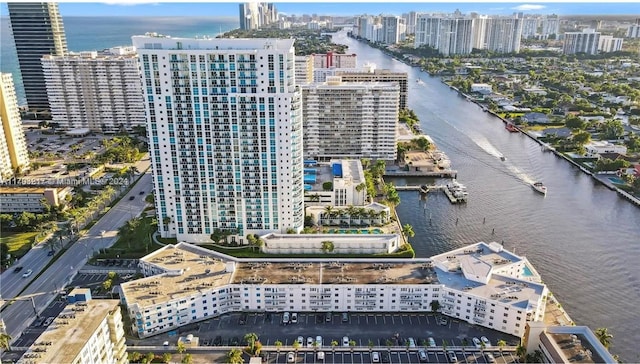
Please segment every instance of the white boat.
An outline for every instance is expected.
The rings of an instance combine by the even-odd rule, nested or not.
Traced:
[[[462,184],[458,183],[455,179],[449,184],[447,184],[445,191],[452,203],[458,203],[467,201],[468,193],[466,187]]]
[[[547,189],[542,182],[536,182],[532,184],[532,188],[536,191],[542,194],[546,195],[547,191]]]

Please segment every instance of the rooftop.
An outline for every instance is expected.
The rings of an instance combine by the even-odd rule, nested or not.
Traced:
[[[556,362],[571,363],[610,363],[616,361],[607,350],[599,341],[593,332],[587,326],[550,326],[540,336],[541,342],[543,342],[553,358]]]
[[[39,354],[39,357],[29,358],[32,363],[72,363],[86,344],[88,339],[94,334],[107,315],[119,308],[119,300],[91,300],[87,302],[78,302],[74,304],[68,304],[47,329],[30,348],[23,357],[32,354]]]
[[[231,50],[235,51],[240,50],[254,50],[267,49],[288,50],[293,47],[294,39],[276,39],[258,38],[244,39],[236,38],[232,39],[220,38],[175,38],[165,35],[150,33],[143,35],[137,35],[132,37],[133,46],[140,51],[145,49],[162,50],[175,50],[179,49],[184,51],[203,50],[215,50],[223,52]]]

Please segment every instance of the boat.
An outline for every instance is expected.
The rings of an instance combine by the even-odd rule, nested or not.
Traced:
[[[507,123],[505,127],[509,132],[519,132],[519,131],[514,124],[510,123]]]
[[[532,184],[532,188],[536,191],[544,195],[546,195],[547,191],[547,189],[542,182],[536,182]]]
[[[501,156],[500,159],[502,161],[506,161],[506,157],[505,156]]]
[[[458,183],[455,179],[451,183],[447,184],[445,190],[444,188],[445,193],[451,202],[452,203],[462,203],[467,201],[468,193],[466,187],[462,184]]]

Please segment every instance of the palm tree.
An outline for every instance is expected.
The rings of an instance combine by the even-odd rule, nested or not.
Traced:
[[[235,348],[230,350],[227,354],[226,359],[227,359],[226,363],[233,364],[240,364],[244,363],[244,359],[242,356],[242,351],[239,349]]]
[[[297,352],[300,347],[300,343],[297,340],[292,343],[292,345],[293,349]]]
[[[604,347],[608,350],[612,342],[613,336],[608,330],[608,328],[598,328],[595,332],[595,334],[598,339]]]
[[[182,364],[192,364],[193,362],[193,358],[191,354],[189,353],[187,353],[181,361]],[[245,360],[241,357],[241,360],[243,360],[239,363],[241,363]]]
[[[182,341],[178,341],[176,349],[177,353],[181,355],[181,362],[182,360],[182,354],[186,351],[186,347],[184,343]]]
[[[172,353],[164,352],[162,356],[162,361],[165,363],[170,363],[172,355],[170,354]]]
[[[505,342],[507,341],[500,339],[502,340],[498,340],[497,344],[499,348],[501,354],[502,354],[503,348],[504,347],[505,347],[507,343]]]
[[[412,226],[409,224],[405,224],[404,226],[403,224],[402,230],[403,234],[408,237],[413,237],[415,236],[415,232],[413,230]]]
[[[244,337],[245,341],[249,344],[250,353],[253,355],[255,352],[255,344],[258,340],[258,335],[255,333],[247,333]]]
[[[520,344],[516,347],[515,353],[519,358],[521,362],[525,362],[525,360],[527,352],[526,348]]]
[[[276,348],[278,353],[279,353],[280,349],[281,348],[283,344],[282,341],[278,340],[277,339],[274,343],[274,344]]]
[[[10,342],[12,338],[9,334],[3,333],[1,334],[0,335],[0,349],[11,351]]]
[[[336,340],[332,340],[331,343],[332,351],[335,351],[335,347],[339,344],[338,343]]]

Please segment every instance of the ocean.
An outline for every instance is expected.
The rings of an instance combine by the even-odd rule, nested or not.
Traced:
[[[176,37],[186,37],[205,36],[214,37],[219,34],[239,27],[238,19],[234,17],[116,17],[95,17],[64,17],[63,21],[69,50],[77,52],[82,51],[101,50],[111,47],[125,45],[131,45],[131,36],[136,35],[143,35],[148,32],[153,32]],[[10,20],[4,16],[0,21],[0,72],[12,73],[19,104],[22,105],[26,103],[22,86],[17,58],[10,27]]]

